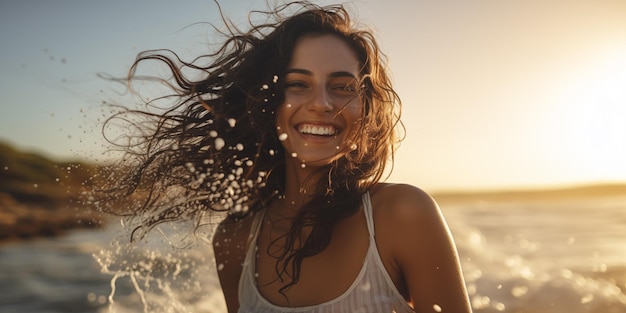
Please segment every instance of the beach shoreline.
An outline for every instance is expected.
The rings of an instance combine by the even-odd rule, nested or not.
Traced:
[[[54,237],[64,235],[69,231],[75,229],[93,229],[102,227],[104,222],[103,214],[87,210],[78,205],[72,205],[71,199],[65,199],[66,201],[59,199],[39,199],[36,201],[21,201],[7,193],[0,193],[0,246],[13,242],[27,240],[44,237]]]

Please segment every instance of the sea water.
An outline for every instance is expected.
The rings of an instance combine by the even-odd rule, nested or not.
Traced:
[[[474,312],[585,313],[626,312],[626,197],[602,197],[579,200],[566,200],[523,201],[519,199],[507,201],[439,201],[456,240]],[[178,227],[158,229],[147,238],[129,246],[127,228],[111,222],[105,229],[75,231],[63,237],[8,244],[0,247],[0,312],[226,312],[216,275],[219,265],[214,264],[207,233],[197,232],[192,236]]]
[[[457,243],[474,312],[524,312],[535,313],[554,312],[573,313],[626,312],[626,196],[615,195],[606,197],[561,199],[498,201],[479,201],[442,204]]]

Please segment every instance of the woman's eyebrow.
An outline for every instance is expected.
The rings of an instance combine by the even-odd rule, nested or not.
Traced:
[[[311,76],[313,76],[313,74],[311,71],[304,69],[295,68],[291,68],[286,70],[286,74],[295,73]]]
[[[313,72],[309,70],[297,68],[286,69],[286,74],[295,73],[311,76],[313,76]],[[349,72],[345,71],[337,71],[339,72],[334,72],[329,75],[331,77],[344,77],[355,78],[357,77],[353,74]]]
[[[353,74],[349,72],[344,71],[340,71],[338,72],[334,72],[330,74],[330,77],[347,77],[356,79],[356,76]]]

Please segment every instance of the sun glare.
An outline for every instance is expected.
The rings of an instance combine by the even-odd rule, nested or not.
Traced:
[[[562,85],[562,91],[558,93],[550,113],[553,123],[547,137],[553,153],[563,156],[563,162],[567,163],[568,167],[576,169],[571,175],[576,180],[589,180],[593,181],[612,180],[626,181],[626,132],[626,57],[626,43],[622,48],[613,50],[594,60],[593,64],[581,67],[579,74],[564,80]]]

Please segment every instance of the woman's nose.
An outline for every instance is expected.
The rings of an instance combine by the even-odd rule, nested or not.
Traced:
[[[334,108],[333,100],[331,98],[326,88],[318,88],[318,90],[313,93],[312,97],[308,103],[308,108],[309,110],[321,113],[332,112]]]

